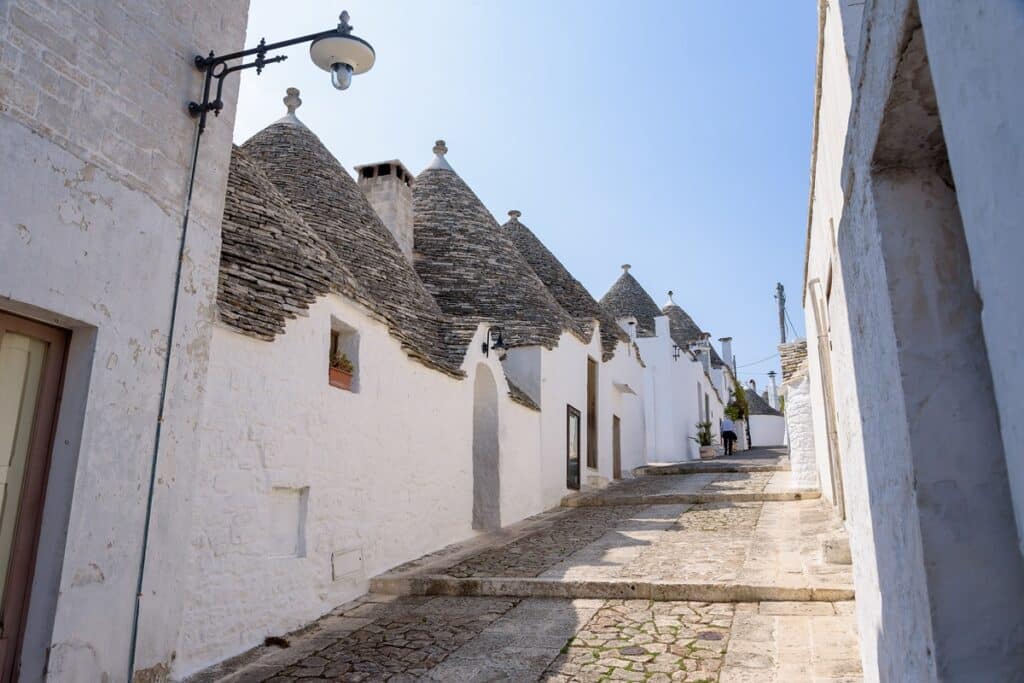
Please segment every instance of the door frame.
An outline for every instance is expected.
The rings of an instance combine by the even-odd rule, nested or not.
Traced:
[[[612,478],[617,480],[622,478],[621,467],[621,420],[619,416],[613,414],[612,419]]]
[[[586,467],[590,469],[598,469],[599,465],[598,458],[598,416],[597,412],[598,406],[598,362],[592,358],[587,357],[587,434],[588,440],[586,449],[587,453]]]
[[[566,485],[568,489],[581,490],[582,464],[580,460],[581,414],[579,410],[567,404],[566,423]],[[573,477],[573,454],[572,450],[573,440],[573,424],[575,424],[575,479]],[[575,417],[575,423],[571,419]]]
[[[0,682],[7,683],[16,679],[36,560],[56,423],[59,412],[69,332],[65,330],[34,321],[0,310],[0,339],[7,332],[14,332],[49,343],[40,381],[24,477],[22,482],[11,556],[3,594],[0,598]]]

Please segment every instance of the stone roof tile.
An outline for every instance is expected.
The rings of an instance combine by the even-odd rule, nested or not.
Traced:
[[[352,282],[334,282],[337,286],[383,320],[408,354],[427,365],[455,376],[462,376],[460,366],[476,324],[465,321],[454,321],[441,311],[401,252],[399,246],[344,168],[307,127],[286,117],[255,134],[242,147],[247,156],[260,165],[265,174],[296,213],[330,248],[337,258],[335,271],[348,270]]]
[[[579,325],[558,303],[506,235],[502,234],[496,221],[469,187],[444,159],[445,148],[442,140],[437,143],[434,162],[418,175],[413,186],[414,212],[414,265],[419,277],[444,312],[463,319],[502,325],[507,346],[542,345],[550,348],[556,345],[563,331],[567,329],[582,339],[586,336]]]
[[[655,318],[664,315],[647,292],[629,272],[630,266],[625,264],[621,275],[604,296],[600,299],[600,305],[611,313],[616,319],[632,316],[637,319],[637,337],[650,337],[655,335]]]
[[[613,358],[618,341],[629,342],[629,338],[609,312],[598,304],[586,289],[519,218],[519,211],[509,211],[510,220],[502,226],[502,230],[511,240],[519,252],[565,311],[576,319],[589,336],[592,332],[594,319],[599,322],[604,361]]]

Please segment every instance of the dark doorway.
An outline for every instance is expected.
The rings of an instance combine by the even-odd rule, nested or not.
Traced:
[[[570,405],[567,409],[567,487],[571,489],[580,490],[580,412]]]
[[[619,417],[613,415],[612,430],[613,469],[612,473],[613,479],[621,479],[621,422]]]
[[[60,389],[67,335],[66,331],[0,312],[0,582],[0,682],[7,683],[18,679],[18,662],[35,562],[52,442],[53,429],[60,398]]]
[[[593,358],[588,358],[587,379],[587,468],[598,469],[598,445],[597,422],[597,378],[598,368],[597,363]]]

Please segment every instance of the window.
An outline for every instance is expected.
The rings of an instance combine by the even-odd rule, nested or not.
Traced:
[[[353,392],[358,392],[360,372],[359,363],[359,337],[355,328],[337,319],[332,316],[328,356],[328,377],[330,386]]]

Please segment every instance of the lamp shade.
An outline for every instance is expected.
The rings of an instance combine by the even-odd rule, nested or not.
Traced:
[[[310,45],[310,55],[312,60],[317,66],[326,71],[331,71],[334,64],[346,64],[350,66],[353,74],[362,74],[369,70],[375,63],[375,53],[371,45],[360,38],[350,35],[333,35],[318,39]]]

